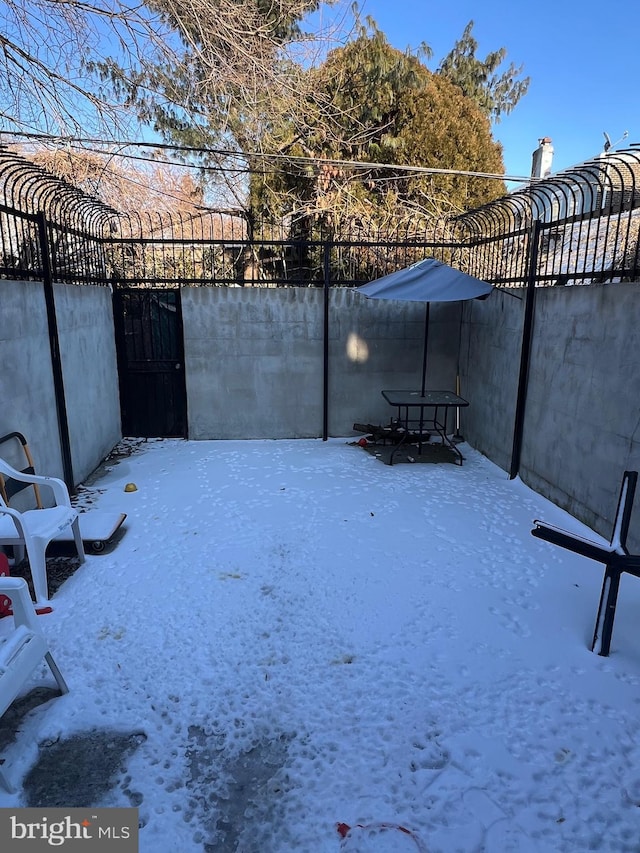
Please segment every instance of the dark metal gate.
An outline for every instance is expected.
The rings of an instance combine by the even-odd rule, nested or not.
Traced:
[[[181,302],[179,289],[116,289],[114,293],[114,319],[118,360],[123,435],[139,437],[187,437],[187,411]]]

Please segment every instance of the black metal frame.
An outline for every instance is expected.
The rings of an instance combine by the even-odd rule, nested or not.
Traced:
[[[46,214],[51,272],[55,281],[120,286],[170,287],[184,285],[297,286],[324,286],[325,279],[342,286],[356,286],[430,255],[500,287],[525,287],[533,277],[537,286],[633,281],[640,276],[640,149],[635,147],[608,153],[558,174],[532,182],[502,198],[459,216],[373,226],[353,222],[338,231],[328,226],[326,216],[306,216],[304,228],[287,218],[279,222],[255,221],[243,212],[203,210],[196,213],[120,213],[5,146],[0,146],[0,278],[39,278],[43,262],[33,221],[23,215]],[[541,223],[535,262],[531,267],[534,222]]]
[[[35,475],[35,470],[34,461],[29,448],[26,437],[21,433],[17,431],[13,431],[0,437],[0,446],[9,442],[15,439],[20,443],[22,454],[25,458],[17,464],[21,466],[25,460],[28,464],[24,467],[18,467],[19,471],[24,474]],[[0,474],[0,495],[8,505],[12,497],[31,486],[23,482],[19,482],[12,478],[5,478]],[[33,487],[37,508],[42,508],[42,504],[38,485],[34,483]]]
[[[129,288],[116,290],[113,295],[114,324],[120,391],[122,426],[125,435],[134,435],[146,437],[187,437],[187,406],[181,297],[180,288],[151,289]]]
[[[605,571],[591,648],[591,652],[598,648],[598,655],[609,656],[621,576],[625,572],[640,578],[640,555],[631,555],[626,546],[637,483],[638,471],[625,471],[623,477],[610,543],[607,548],[538,520],[534,520],[535,527],[531,532],[533,536],[605,565]]]
[[[464,458],[458,447],[449,438],[447,432],[448,415],[449,409],[458,409],[470,405],[467,401],[450,391],[434,390],[427,390],[423,393],[404,390],[382,390],[382,396],[391,406],[397,409],[398,415],[397,422],[403,426],[404,434],[390,455],[389,464],[392,465],[394,456],[403,445],[418,442],[418,453],[422,454],[422,447],[426,434],[436,433],[442,439],[442,445],[450,449],[459,465],[463,464]],[[425,417],[424,409],[433,409],[433,415],[429,418]],[[419,410],[419,415],[413,419],[410,415],[410,410]],[[444,410],[444,421],[439,414],[439,410]],[[418,430],[413,430],[414,424]]]

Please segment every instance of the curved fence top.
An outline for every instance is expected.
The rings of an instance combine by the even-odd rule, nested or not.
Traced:
[[[0,276],[37,276],[42,265],[34,234],[36,214],[44,213],[49,223],[54,273],[60,280],[134,286],[170,286],[210,284],[241,286],[317,286],[327,280],[345,285],[362,283],[431,255],[495,285],[521,286],[530,280],[532,271],[540,285],[603,283],[640,280],[640,146],[602,154],[585,163],[543,179],[534,180],[506,196],[455,217],[392,217],[383,224],[354,218],[337,221],[329,211],[304,212],[275,221],[253,221],[245,210],[217,210],[193,205],[185,209],[118,211],[6,146],[0,145]],[[538,245],[532,247],[533,222],[539,225]]]
[[[542,179],[537,179],[505,196],[455,218],[456,225],[471,238],[483,235],[512,231],[535,220],[548,224],[557,224],[573,217],[612,215],[640,204],[640,150],[632,147],[624,150],[604,153],[584,163]]]
[[[477,276],[505,286],[520,286],[528,282],[533,274],[537,286],[609,283],[640,280],[640,147],[631,147],[624,150],[604,153],[584,163],[543,179],[538,179],[506,196],[455,218],[454,222],[460,242],[468,246],[470,271]],[[532,243],[534,223],[537,229],[534,247]]]
[[[96,198],[91,197],[69,182],[52,174],[42,167],[10,149],[5,145],[0,145],[0,200],[5,207],[31,215],[44,212],[47,218],[59,224],[63,223],[99,234],[104,229],[110,230],[110,222],[117,212]]]

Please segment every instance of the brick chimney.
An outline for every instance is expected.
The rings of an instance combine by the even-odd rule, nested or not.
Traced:
[[[539,139],[539,147],[533,152],[532,159],[532,166],[531,177],[538,178],[543,178],[548,177],[551,173],[551,168],[554,151],[551,137],[544,137]]]

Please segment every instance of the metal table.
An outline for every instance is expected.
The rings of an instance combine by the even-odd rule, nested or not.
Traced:
[[[448,413],[450,409],[459,409],[469,405],[468,401],[450,391],[438,390],[425,390],[424,392],[408,390],[382,390],[382,395],[387,402],[398,410],[398,419],[405,431],[404,436],[391,454],[390,464],[393,464],[393,458],[398,449],[411,438],[417,438],[418,452],[422,452],[423,437],[434,432],[440,436],[443,444],[452,450],[456,457],[458,464],[462,465],[463,457],[456,445],[450,440],[447,434]],[[425,416],[425,410],[430,410],[429,416]]]

